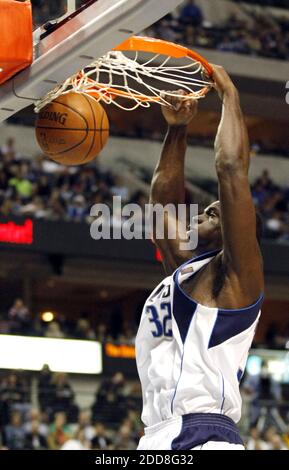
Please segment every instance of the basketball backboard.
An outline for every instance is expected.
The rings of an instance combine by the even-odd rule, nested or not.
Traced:
[[[184,1],[182,0],[63,0],[59,2],[41,2],[42,7],[33,10],[33,18],[35,29],[33,37],[34,47],[34,60],[31,66],[0,86],[0,123],[22,109],[34,103],[50,90],[80,69],[88,65],[91,61],[107,52],[130,36],[140,32],[164,16]],[[52,8],[48,5],[55,4]]]

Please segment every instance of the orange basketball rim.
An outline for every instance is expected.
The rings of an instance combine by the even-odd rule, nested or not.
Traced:
[[[197,99],[204,98],[212,86],[212,68],[205,58],[193,51],[183,46],[166,41],[147,37],[139,37],[133,36],[90,64],[84,69],[69,78],[63,83],[50,92],[34,106],[36,112],[59,96],[71,91],[88,94],[98,101],[102,101],[108,104],[113,104],[124,110],[131,111],[140,106],[149,107],[151,102],[171,106],[166,97],[171,95],[178,96],[178,90],[184,90],[188,98]],[[130,105],[124,104],[122,98],[130,99]]]
[[[187,58],[192,60],[193,63],[199,63],[209,78],[212,77],[213,70],[208,61],[202,56],[196,52],[185,47],[168,41],[147,37],[133,36],[114,48],[115,51],[127,51],[144,52],[153,54],[166,56],[177,59]],[[106,95],[110,95],[113,99],[118,96],[129,99],[134,98],[143,102],[160,102],[160,96],[149,96],[142,94],[136,94],[111,87],[107,87],[107,84],[98,83],[89,77],[87,81],[91,82],[92,89],[86,89],[86,92],[98,98],[100,94],[97,90],[104,90]],[[186,97],[198,98],[203,97],[207,94],[211,87],[210,84],[207,84],[196,92],[189,93]],[[80,81],[83,76],[84,71],[80,71],[78,77]]]

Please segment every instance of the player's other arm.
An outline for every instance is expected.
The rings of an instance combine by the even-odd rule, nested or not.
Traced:
[[[216,88],[223,104],[222,109],[222,115],[215,142],[215,162],[219,185],[219,194],[221,209],[222,232],[224,249],[223,254],[223,260],[228,269],[231,280],[242,295],[249,302],[254,302],[264,287],[262,259],[256,234],[256,213],[252,198],[248,177],[248,172],[250,161],[250,150],[247,130],[241,108],[238,93],[229,76],[222,67],[213,66],[214,72],[213,76]]]
[[[154,172],[151,185],[150,200],[151,205],[160,204],[164,206],[171,203],[175,206],[185,203],[185,189],[184,168],[185,156],[187,144],[187,127],[192,118],[197,114],[197,102],[190,99],[185,100],[185,94],[184,99],[166,96],[166,99],[171,103],[173,107],[162,107],[163,114],[168,124],[168,130],[163,145],[161,155]],[[153,223],[153,238],[161,253],[165,270],[169,274],[175,270],[182,263],[191,258],[192,253],[188,251],[180,250],[180,239],[178,235],[175,239],[169,239],[167,229],[169,224],[177,224],[177,219],[173,214],[165,212],[164,219],[165,223],[163,239],[157,238],[155,220]]]

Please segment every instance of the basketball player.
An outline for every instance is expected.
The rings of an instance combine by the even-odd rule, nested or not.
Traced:
[[[213,66],[214,87],[222,100],[222,115],[215,141],[215,165],[219,186],[219,201],[214,202],[198,216],[198,246],[195,252],[180,251],[179,240],[164,239],[155,241],[161,251],[164,266],[168,275],[149,297],[144,307],[136,340],[137,364],[142,387],[143,399],[142,419],[146,427],[138,447],[139,450],[232,449],[244,449],[236,424],[240,420],[241,401],[239,385],[260,313],[264,286],[262,260],[259,247],[259,222],[252,200],[248,178],[250,148],[237,90],[223,67]],[[170,102],[175,106],[163,108],[163,114],[169,126],[161,156],[154,173],[151,190],[151,202],[164,205],[184,203],[184,163],[187,127],[197,112],[197,102],[190,99],[173,97]],[[167,217],[166,224],[176,222]]]

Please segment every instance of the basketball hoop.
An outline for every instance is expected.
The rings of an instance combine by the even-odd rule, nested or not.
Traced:
[[[187,94],[186,98],[199,99],[204,97],[213,85],[210,79],[212,75],[212,69],[209,63],[200,55],[183,46],[169,42],[152,38],[133,36],[76,74],[70,77],[63,83],[50,92],[36,104],[35,111],[39,112],[42,108],[61,95],[72,92],[89,94],[98,101],[102,101],[107,104],[113,104],[122,109],[130,111],[140,106],[147,108],[152,103],[171,106],[165,97],[173,95],[183,97],[177,94],[177,90],[183,89]]]

